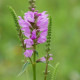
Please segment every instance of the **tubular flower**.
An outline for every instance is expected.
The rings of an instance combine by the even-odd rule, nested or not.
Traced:
[[[24,42],[25,45],[26,43],[26,48],[28,48],[32,47],[32,46],[34,43],[32,39],[25,39]]]
[[[36,30],[35,28],[32,32],[31,39],[34,40],[37,38],[36,34]]]
[[[35,41],[36,44],[38,44],[46,42],[47,38],[46,39],[48,28],[48,17],[47,19],[48,15],[49,14],[44,14],[47,12],[45,11],[41,13],[38,13],[38,11],[35,12],[29,11],[26,13],[25,13],[23,18],[25,19],[22,19],[19,15],[19,21],[18,19],[19,24],[21,27],[21,29],[23,33],[25,36],[25,37],[29,38],[24,40],[24,44],[26,45],[26,48],[30,48],[33,47]]]
[[[31,57],[33,53],[33,50],[26,50],[24,53],[25,57]]]

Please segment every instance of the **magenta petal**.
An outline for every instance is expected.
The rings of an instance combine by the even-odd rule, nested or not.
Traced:
[[[34,22],[35,21],[34,16],[34,12],[28,11],[29,12],[25,13],[24,19],[26,20],[24,21]]]
[[[47,19],[48,15],[44,14],[47,12],[45,11],[38,17],[37,22],[37,26],[38,26],[40,31],[42,31],[48,28],[48,17]]]
[[[37,42],[39,43],[43,43],[46,42],[47,38],[45,37],[39,37]]]
[[[40,36],[46,37],[47,35],[47,33],[48,29],[44,30],[43,32],[41,32]]]
[[[25,39],[24,42],[25,45],[26,43],[26,48],[28,48],[32,47],[32,46],[34,43],[32,39]]]
[[[25,57],[31,57],[33,53],[33,50],[26,50],[24,53]]]
[[[42,31],[43,31],[49,28],[45,27],[43,27],[45,28],[41,27],[37,30]]]
[[[29,22],[25,21],[19,16],[19,20],[18,21],[20,26],[23,27],[27,27],[31,26]]]
[[[25,27],[26,28],[21,28],[21,30],[22,30],[24,35],[29,38],[30,38],[31,32],[29,28]]]
[[[33,40],[37,38],[36,34],[36,30],[35,28],[32,32],[31,39]]]

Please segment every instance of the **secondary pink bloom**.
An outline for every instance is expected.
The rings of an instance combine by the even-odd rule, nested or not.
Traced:
[[[42,62],[46,61],[45,57],[41,57],[43,58],[40,58],[41,63]]]
[[[45,59],[47,58],[44,57],[40,58],[41,63],[42,62],[45,62],[47,60]],[[51,56],[48,61],[53,60],[53,58]]]
[[[38,61],[45,62],[46,61],[46,57],[48,56],[44,57],[43,57],[36,61]],[[49,58],[48,61],[52,60],[54,59],[50,56],[54,56],[51,54],[49,54]]]
[[[36,30],[35,28],[32,32],[31,39],[33,40],[37,38],[36,34]]]
[[[26,50],[24,53],[25,57],[31,57],[33,53],[33,50]]]
[[[26,48],[28,48],[32,47],[32,46],[34,43],[32,39],[25,39],[24,42],[25,45],[26,43]]]
[[[26,20],[24,21],[34,22],[35,21],[34,16],[34,12],[28,11],[29,12],[25,13],[24,19]]]

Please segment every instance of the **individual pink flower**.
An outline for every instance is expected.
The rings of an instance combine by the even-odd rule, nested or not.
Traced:
[[[39,37],[37,42],[39,43],[43,43],[46,42],[47,38],[46,39],[47,33],[47,29],[45,30],[42,32],[41,31],[40,37]]]
[[[31,48],[34,43],[32,39],[25,39],[24,42],[25,45],[26,43],[26,48]]]
[[[33,40],[37,38],[36,34],[36,30],[35,28],[32,32],[31,39]]]
[[[45,29],[45,30],[41,32],[40,36],[42,36],[46,37],[47,35],[47,33],[48,29]]]
[[[37,10],[35,13],[34,11],[34,15],[37,16],[37,17],[42,15],[40,12],[39,14]]]
[[[49,61],[54,59],[51,57],[50,56]]]
[[[41,32],[40,37],[39,37],[37,42],[39,43],[43,43],[46,42],[47,38],[46,39],[48,29],[45,29],[45,30]]]
[[[43,43],[46,42],[47,38],[43,36],[41,36],[39,37],[37,42],[39,43]]]
[[[24,19],[26,20],[24,21],[34,22],[35,21],[34,16],[34,12],[28,11],[29,12],[25,13]]]
[[[28,38],[30,38],[31,32],[29,28],[25,27],[20,29],[22,30],[24,35]]]
[[[31,57],[33,53],[33,50],[26,50],[24,53],[25,57]]]
[[[40,31],[42,31],[46,29],[48,29],[48,17],[47,19],[48,15],[44,14],[47,12],[45,11],[41,14],[42,15],[38,17],[37,22],[37,26],[38,26]]]
[[[19,20],[18,21],[20,26],[24,28],[24,27],[28,27],[32,25],[27,21],[23,20],[19,15]]]

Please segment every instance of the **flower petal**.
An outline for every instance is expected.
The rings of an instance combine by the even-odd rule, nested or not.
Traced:
[[[33,50],[26,50],[24,53],[25,57],[31,57],[33,53]]]
[[[32,46],[34,43],[32,39],[25,39],[24,42],[25,45],[26,43],[26,48],[28,48],[32,47]]]
[[[18,21],[20,26],[23,27],[27,27],[31,26],[29,22],[28,21],[24,21],[19,15],[19,20]]]
[[[36,30],[35,28],[32,32],[31,39],[33,40],[37,38],[36,34]]]
[[[35,21],[34,16],[34,12],[28,11],[29,12],[25,13],[24,19],[26,20],[24,21],[34,22]]]

